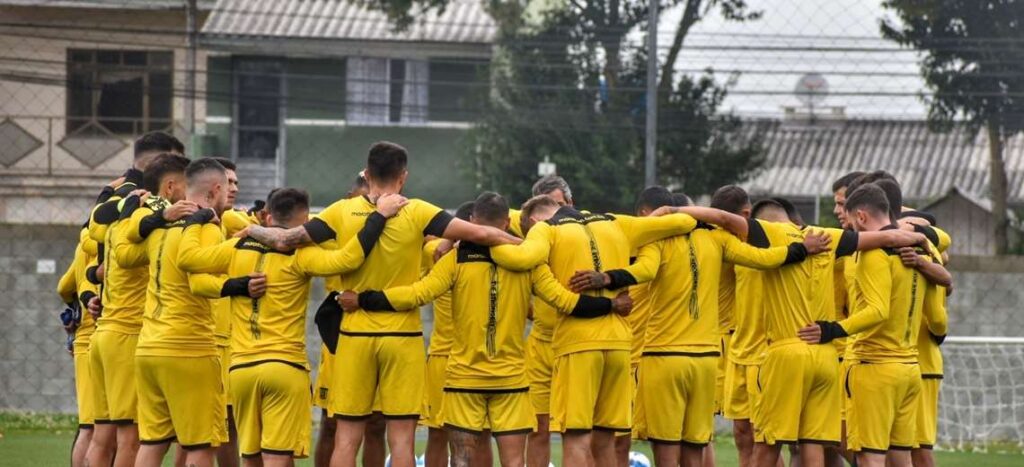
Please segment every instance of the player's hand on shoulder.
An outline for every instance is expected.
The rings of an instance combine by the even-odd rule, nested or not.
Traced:
[[[384,194],[379,197],[376,202],[377,212],[387,218],[393,217],[408,203],[408,199],[399,194]]]
[[[921,263],[921,256],[917,252],[915,248],[911,247],[903,247],[898,250],[900,255],[901,260],[904,265],[910,268],[916,268],[920,267]]]
[[[829,251],[831,239],[829,235],[822,231],[811,231],[804,236],[803,244],[809,255],[815,255]]]
[[[190,216],[200,209],[197,204],[193,202],[185,200],[180,200],[163,210],[163,218],[170,223],[184,218]]]

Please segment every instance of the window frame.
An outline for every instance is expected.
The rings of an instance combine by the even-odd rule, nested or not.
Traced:
[[[174,52],[170,50],[102,49],[85,49],[68,47],[66,51],[65,116],[66,133],[73,133],[92,124],[99,126],[115,135],[138,135],[149,131],[170,129],[174,123]],[[142,80],[140,117],[136,118],[110,116],[104,117],[99,114],[99,106],[102,98],[101,77],[116,73],[137,74]],[[166,74],[171,88],[166,94],[168,112],[166,116],[153,116],[152,112],[154,107],[152,82],[154,74]],[[89,93],[89,115],[73,115],[73,102],[80,96],[76,93]],[[88,74],[90,82],[88,89],[80,89],[73,85],[73,75]],[[139,65],[126,63],[126,54],[143,54],[146,63]],[[120,128],[111,128],[102,121],[130,122],[132,131],[124,131]],[[118,58],[117,63],[105,63],[100,61],[100,54],[117,54]],[[89,61],[80,60],[81,54],[89,54]],[[154,126],[160,122],[164,125]]]

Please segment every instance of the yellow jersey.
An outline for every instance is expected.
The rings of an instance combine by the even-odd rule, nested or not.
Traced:
[[[452,307],[451,292],[446,292],[437,297],[433,302],[433,326],[428,351],[428,355],[441,356],[448,356],[453,344],[455,330],[452,315]],[[424,244],[421,277],[426,276],[435,265],[434,254],[442,239],[436,239]]]
[[[73,347],[76,353],[83,352],[88,349],[89,343],[95,328],[95,321],[87,309],[88,303],[91,298],[97,296],[98,287],[87,279],[86,272],[89,267],[96,264],[95,254],[89,255],[88,250],[96,251],[96,243],[89,236],[87,227],[80,230],[80,238],[71,265],[58,281],[57,292],[65,303],[71,304],[77,301],[81,311],[81,320],[75,332]]]
[[[100,263],[104,265],[104,275],[101,289],[101,299],[104,309],[96,324],[98,332],[107,330],[129,334],[139,334],[147,298],[147,285],[149,281],[149,273],[145,251],[138,248],[130,249],[133,253],[132,258],[126,257],[124,262],[115,259],[113,252],[123,243],[128,244],[127,234],[138,226],[129,226],[128,218],[116,220],[102,229],[105,236]],[[130,216],[139,202],[139,197],[130,197],[116,202],[118,212]],[[167,201],[157,198],[149,198],[146,205],[153,209],[159,209],[168,205]],[[90,225],[90,237],[93,238],[94,231]]]
[[[742,365],[757,365],[763,362],[765,352],[767,348],[767,339],[765,327],[764,280],[762,271],[737,265],[733,267],[735,275],[735,294],[734,317],[735,330],[730,341],[730,356],[733,361]]]
[[[929,290],[926,296],[925,313],[922,320],[917,342],[918,355],[922,376],[926,377],[941,378],[943,374],[943,357],[939,345],[947,334],[948,318],[946,308],[946,288],[929,283]]]
[[[211,309],[213,314],[215,326],[214,334],[216,343],[219,347],[226,347],[230,345],[231,323],[231,302],[229,297],[211,299]],[[221,228],[224,238],[231,238],[238,232],[251,225],[259,224],[258,219],[243,210],[231,209],[221,214]],[[221,278],[227,280],[227,276]]]
[[[646,333],[651,314],[652,307],[649,283],[633,285],[629,290],[630,297],[633,302],[633,307],[631,312],[626,318],[632,334],[632,340],[630,356],[632,365],[638,365],[640,361],[646,342]]]

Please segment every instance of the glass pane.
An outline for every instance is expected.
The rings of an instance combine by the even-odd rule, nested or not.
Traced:
[[[148,55],[149,64],[152,68],[154,66],[167,67],[171,66],[173,59],[173,53],[169,52],[149,52]]]
[[[121,53],[117,51],[97,51],[96,54],[97,58],[97,62],[101,64],[120,64]]]
[[[278,145],[278,132],[274,131],[253,131],[239,130],[238,155],[241,158],[266,159],[275,159]]]
[[[73,62],[82,63],[87,63],[92,62],[93,52],[88,50],[72,50],[74,49],[68,51],[69,61]]]
[[[474,119],[485,101],[488,92],[487,85],[487,69],[488,63],[484,61],[459,61],[451,59],[441,59],[435,61],[431,61],[429,69],[429,118],[433,121],[470,121]]]
[[[276,128],[279,123],[279,101],[281,94],[281,66],[279,62],[260,60],[240,60],[237,67],[238,77],[239,107],[239,125]]]
[[[125,65],[136,66],[145,66],[147,53],[142,51],[124,51],[123,54],[123,62]]]
[[[92,109],[92,74],[87,72],[69,72],[67,84],[67,113],[69,117],[84,117],[89,118],[93,116]]]
[[[403,89],[405,82],[406,73],[404,60],[391,60],[390,66],[389,97],[389,122],[400,122],[402,113],[403,97]]]
[[[149,75],[149,118],[169,118],[171,115],[172,103],[172,83],[171,74],[166,72],[151,72]]]
[[[100,94],[96,112],[99,122],[114,133],[132,134],[138,131],[138,123],[143,116],[143,77],[140,73],[128,72],[101,72],[99,76],[99,86]]]
[[[353,123],[386,123],[389,117],[388,106],[390,90],[388,83],[388,59],[376,58],[350,57],[346,63],[346,120]]]

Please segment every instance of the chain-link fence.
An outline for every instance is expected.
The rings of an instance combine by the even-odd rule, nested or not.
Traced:
[[[78,232],[100,188],[132,165],[132,141],[145,131],[164,130],[185,141],[190,155],[222,155],[237,161],[242,190],[238,202],[247,205],[281,185],[305,187],[319,207],[341,197],[364,164],[366,148],[376,140],[392,140],[409,147],[412,156],[407,193],[451,209],[483,189],[497,189],[522,202],[539,169],[555,169],[572,183],[578,203],[596,209],[627,210],[642,181],[646,107],[646,1],[623,1],[621,14],[602,14],[613,2],[493,2],[450,0],[444,10],[414,8],[404,30],[379,12],[353,2],[329,0],[201,0],[197,2],[112,0],[47,2],[0,0],[0,265],[0,294],[9,311],[0,315],[0,408],[70,412],[75,406],[70,358],[63,352],[55,283],[70,261]],[[849,171],[885,169],[900,179],[907,204],[930,211],[952,236],[956,287],[950,302],[952,334],[966,336],[1023,336],[1024,318],[1017,310],[1024,264],[1011,257],[978,259],[1001,250],[994,232],[1007,217],[1008,252],[1019,252],[1022,232],[1015,213],[1024,203],[1024,140],[1013,125],[973,132],[968,115],[939,132],[931,103],[948,91],[929,86],[921,75],[924,53],[886,38],[878,24],[911,26],[896,2],[777,0],[663,2],[657,37],[658,182],[698,197],[725,183],[740,183],[756,197],[771,195],[791,198],[809,221],[833,223],[831,182]],[[981,79],[1005,80],[1009,98],[1019,94],[1020,30],[1004,38],[992,32],[965,39],[944,37],[930,42],[961,56],[983,50]],[[1015,407],[1022,405],[1021,376],[996,365],[990,371],[1008,391],[998,397]],[[991,175],[992,141],[1000,142],[1007,214]],[[958,380],[956,392],[942,393],[949,410],[991,401],[962,395],[971,382]],[[971,354],[970,360],[950,358],[947,365],[986,365],[987,355]],[[961,94],[969,98],[993,97],[967,79]],[[310,356],[315,368],[319,342],[309,331]],[[1011,110],[1007,122],[1024,113]]]

